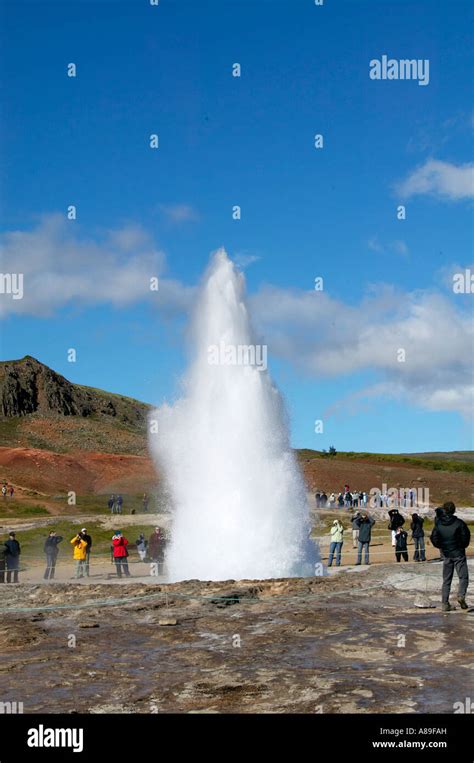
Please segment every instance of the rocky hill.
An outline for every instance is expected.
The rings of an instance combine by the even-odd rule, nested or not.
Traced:
[[[72,383],[31,356],[25,356],[22,360],[0,362],[0,397],[1,415],[5,417],[24,416],[35,412],[44,415],[57,414],[67,416],[91,416],[95,414],[115,418],[131,425],[143,422],[149,407],[145,404],[129,398]]]
[[[20,360],[0,362],[0,441],[2,445],[50,449],[59,452],[79,450],[119,453],[142,454],[146,452],[146,417],[151,407],[131,398],[72,383],[65,378],[31,356],[26,356]]]

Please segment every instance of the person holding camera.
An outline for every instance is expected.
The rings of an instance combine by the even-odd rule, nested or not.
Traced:
[[[407,543],[408,533],[399,526],[395,532],[395,553],[396,561],[400,562],[402,558],[407,562],[409,561]]]
[[[368,512],[362,512],[356,522],[356,524],[359,530],[358,541],[358,549],[356,565],[361,565],[363,552],[365,549],[365,564],[369,565],[369,548],[371,540],[371,534],[372,528],[376,521],[366,513]]]
[[[16,583],[20,582],[18,578],[20,566],[20,558],[21,550],[19,542],[16,539],[16,532],[9,532],[9,538],[5,543],[6,551],[5,555],[6,569],[6,582],[9,583],[11,582]]]
[[[341,522],[335,519],[330,530],[330,542],[328,562],[328,567],[331,567],[333,562],[334,554],[336,554],[336,566],[341,566],[341,556],[343,541],[344,528]]]
[[[87,528],[82,528],[81,533],[82,538],[87,544],[86,551],[86,555],[85,574],[88,578],[90,575],[90,556],[92,544],[92,540],[91,536],[87,532]]]
[[[87,542],[83,539],[82,533],[79,533],[73,537],[70,542],[73,546],[73,558],[76,563],[76,570],[75,575],[76,579],[84,577],[86,572],[87,546]]]
[[[130,576],[128,564],[128,540],[122,535],[121,531],[117,531],[112,538],[113,554],[113,559],[116,566],[117,576],[122,579],[122,570],[126,578]]]
[[[412,534],[412,538],[415,544],[414,561],[426,561],[425,548],[423,524],[424,524],[424,518],[413,512],[411,526]]]
[[[396,508],[388,511],[388,513],[390,520],[388,528],[391,532],[392,547],[396,548],[396,532],[399,527],[402,527],[405,522],[403,515]]]
[[[59,551],[58,544],[63,540],[62,536],[56,534],[55,530],[51,530],[44,544],[44,552],[46,555],[47,562],[45,571],[43,576],[45,580],[54,579],[56,563]]]

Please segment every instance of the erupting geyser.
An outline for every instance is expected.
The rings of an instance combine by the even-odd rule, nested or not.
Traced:
[[[152,452],[167,482],[173,505],[172,537],[166,555],[169,578],[173,581],[193,578],[219,580],[228,579],[284,577],[315,574],[316,549],[309,537],[309,521],[305,487],[289,444],[288,427],[282,401],[266,370],[266,348],[256,344],[244,298],[244,279],[222,249],[214,255],[200,291],[192,326],[193,359],[183,382],[183,397],[171,407],[165,405],[151,414],[158,422],[158,433],[149,437]]]

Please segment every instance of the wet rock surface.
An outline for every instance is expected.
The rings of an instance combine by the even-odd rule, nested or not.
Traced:
[[[343,571],[331,577],[258,581],[186,582],[169,585],[140,584],[75,586],[67,584],[2,586],[0,633],[0,699],[23,701],[25,712],[157,713],[162,712],[267,712],[342,713],[453,712],[453,703],[471,695],[474,684],[472,649],[473,613],[467,612],[442,613],[439,606],[440,566],[407,564],[403,574],[410,574],[411,587],[389,584],[394,565],[377,565],[356,575]],[[420,596],[437,608],[416,606]]]

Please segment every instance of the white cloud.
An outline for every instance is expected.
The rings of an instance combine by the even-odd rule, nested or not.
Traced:
[[[474,197],[474,163],[469,163],[461,165],[456,165],[434,159],[430,159],[416,169],[403,181],[396,185],[396,190],[404,199],[416,195],[430,195],[455,201]]]
[[[372,236],[367,242],[367,247],[378,254],[386,254],[393,253],[405,257],[410,253],[407,245],[403,240],[396,240],[384,244],[379,240],[378,236]]]
[[[144,299],[153,299],[163,309],[186,304],[192,290],[161,277],[165,264],[165,257],[162,251],[156,248],[148,234],[138,226],[128,226],[106,232],[99,241],[82,236],[76,222],[68,221],[61,215],[51,215],[43,218],[34,230],[8,232],[0,236],[1,273],[23,273],[23,299],[14,299],[8,294],[0,295],[0,315],[12,312],[43,316],[50,316],[59,308],[68,304],[80,305],[109,304],[116,306],[125,306]],[[150,292],[151,277],[159,277],[159,292]]]
[[[307,292],[266,287],[251,299],[256,324],[269,348],[269,353],[283,358],[309,376],[316,378],[334,378],[364,371],[374,372],[380,377],[376,385],[358,393],[355,397],[368,398],[383,394],[390,397],[404,396],[415,404],[434,410],[456,410],[468,416],[473,410],[472,357],[474,331],[471,312],[460,304],[455,306],[445,297],[437,293],[416,291],[409,293],[384,288],[365,297],[359,305],[350,305],[329,296],[324,292]],[[400,348],[405,351],[405,362],[398,361]]]
[[[197,211],[190,204],[160,204],[159,208],[165,217],[169,222],[177,224],[185,222],[195,222],[199,221],[200,217]]]
[[[405,257],[407,256],[409,252],[408,248],[406,244],[403,240],[396,240],[391,243],[391,245],[392,249],[395,253]]]
[[[367,245],[370,250],[375,252],[378,253],[383,254],[385,250],[384,249],[377,236],[373,236],[368,240]]]
[[[234,261],[239,268],[244,269],[248,267],[252,264],[260,260],[261,258],[259,255],[251,254],[244,252],[239,252],[234,255],[233,258]]]
[[[350,396],[352,406],[379,396],[404,399],[431,410],[457,411],[469,416],[473,409],[472,355],[474,336],[471,306],[465,299],[450,300],[439,292],[416,291],[398,291],[390,285],[371,285],[358,304],[330,296],[327,292],[280,288],[269,285],[250,297],[253,318],[261,340],[268,344],[270,356],[281,358],[313,379],[337,378],[368,371],[376,376],[372,385]],[[10,295],[0,295],[0,310],[49,317],[66,305],[81,306],[107,304],[119,307],[149,300],[162,312],[173,315],[188,313],[194,301],[195,288],[186,286],[177,280],[163,278],[165,257],[141,227],[129,226],[106,232],[99,241],[82,237],[76,223],[58,215],[44,218],[32,231],[13,231],[0,236],[1,273],[24,273],[24,299],[13,300]],[[151,293],[149,287],[152,276],[160,277],[159,292]],[[406,362],[399,362],[397,355],[399,348],[406,352]]]

